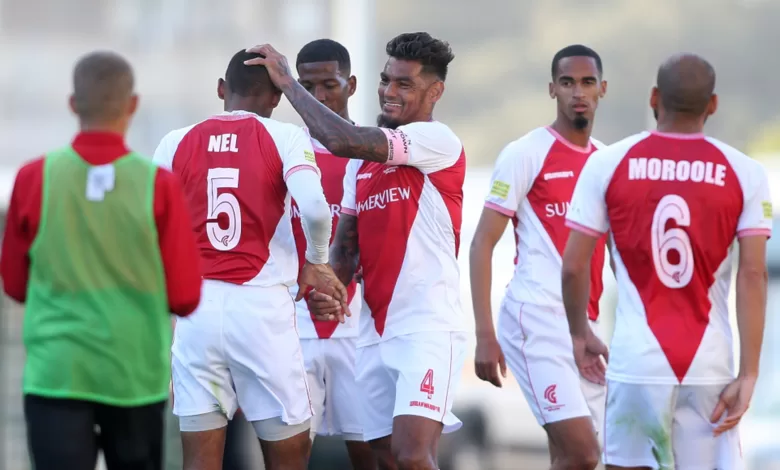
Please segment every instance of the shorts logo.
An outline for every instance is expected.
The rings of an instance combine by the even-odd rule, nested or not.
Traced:
[[[433,381],[434,377],[434,373],[432,369],[428,369],[421,383],[420,387],[420,391],[427,394],[428,399],[431,399],[434,393],[434,383]]]
[[[557,404],[556,389],[556,385],[554,384],[547,387],[544,392],[544,397],[549,403],[554,404],[552,405]]]

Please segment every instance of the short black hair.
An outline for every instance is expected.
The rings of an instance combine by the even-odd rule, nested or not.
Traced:
[[[275,88],[265,67],[257,65],[248,66],[244,64],[244,61],[255,58],[264,57],[262,54],[254,53],[249,53],[244,50],[240,50],[233,56],[228,65],[225,75],[225,81],[230,91],[240,96],[257,96],[275,90]]]
[[[128,61],[118,54],[110,51],[96,51],[82,57],[77,63],[73,72],[73,84],[74,110],[81,119],[92,122],[102,122],[114,120],[120,118],[124,112],[127,100],[132,95],[134,86],[134,77],[132,69]]]
[[[343,45],[336,41],[329,39],[317,39],[306,44],[299,52],[296,59],[296,69],[302,64],[322,62],[337,62],[340,72],[347,76],[351,73],[351,60],[348,50]]]
[[[424,72],[435,74],[440,80],[445,81],[450,63],[455,57],[448,42],[433,38],[428,32],[416,32],[401,34],[390,40],[385,47],[387,55],[396,59],[421,62]]]
[[[657,78],[657,86],[664,108],[670,112],[684,113],[699,116],[705,113],[715,88],[716,78],[715,70],[707,60],[700,56],[688,53],[674,55],[666,60],[659,68]]]
[[[559,63],[562,59],[572,57],[588,57],[593,58],[596,63],[600,77],[603,73],[602,61],[598,53],[594,50],[586,46],[579,44],[568,46],[562,49],[555,54],[552,60],[551,73],[553,80],[555,80],[557,76]]]

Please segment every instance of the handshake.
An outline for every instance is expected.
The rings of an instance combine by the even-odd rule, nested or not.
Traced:
[[[348,304],[349,300],[346,287],[338,278],[329,264],[312,264],[307,261],[301,271],[298,282],[298,293],[295,300],[306,299],[310,312],[317,320],[345,322],[346,317],[351,316]],[[355,281],[359,282],[363,275],[359,271],[355,276]]]

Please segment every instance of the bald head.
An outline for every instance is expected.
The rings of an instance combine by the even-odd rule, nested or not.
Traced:
[[[121,120],[133,112],[135,106],[130,104],[133,98],[134,77],[131,66],[124,58],[117,54],[112,52],[99,51],[88,54],[79,60],[74,69],[73,78],[74,91],[71,103],[74,111],[82,121],[96,124]]]
[[[703,58],[694,54],[678,54],[667,59],[658,70],[657,85],[662,104],[667,111],[694,115],[699,116],[705,114],[714,91],[716,78],[714,68]]]

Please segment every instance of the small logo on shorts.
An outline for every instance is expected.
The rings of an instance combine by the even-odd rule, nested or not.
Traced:
[[[547,387],[544,392],[544,397],[549,403],[553,404],[557,404],[556,389],[556,384],[554,384]]]

